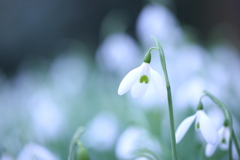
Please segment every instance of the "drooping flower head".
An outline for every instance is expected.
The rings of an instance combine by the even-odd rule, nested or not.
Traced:
[[[205,154],[207,157],[211,157],[214,153],[218,146],[219,146],[221,150],[228,150],[229,148],[230,136],[231,132],[230,134],[230,129],[228,125],[227,121],[225,121],[223,126],[218,130],[218,137],[219,135],[218,141],[217,143],[213,145],[214,144],[209,144],[209,143],[206,145]],[[236,151],[236,148],[233,142],[232,143],[232,154],[231,152],[233,159],[238,159],[238,155]]]
[[[196,130],[200,130],[203,136],[207,143],[212,144],[216,144],[218,139],[218,136],[217,131],[212,120],[207,116],[203,109],[201,101],[200,103],[197,111],[194,115],[190,116],[183,120],[177,129],[176,134],[176,142],[179,143],[186,133],[190,127],[194,120],[196,120],[195,123],[195,128]]]
[[[127,92],[131,89],[131,95],[135,98],[140,98],[143,96],[147,89],[150,83],[151,84],[152,83],[158,94],[163,100],[166,98],[166,90],[164,86],[164,82],[160,74],[151,68],[150,64],[151,58],[150,53],[149,53],[145,56],[144,61],[139,67],[138,67],[132,70],[124,77],[119,86],[118,90],[118,94],[121,95],[125,94]]]
[[[223,126],[218,130],[218,134],[219,138],[217,143],[215,144],[210,144],[208,143],[205,150],[205,155],[208,157],[212,156],[216,149],[219,144],[219,147],[223,150],[227,150],[229,145],[230,131],[229,127],[225,126]]]

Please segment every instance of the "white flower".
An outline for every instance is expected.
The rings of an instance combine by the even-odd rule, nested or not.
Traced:
[[[204,138],[207,142],[207,143],[212,144],[216,144],[218,139],[218,136],[217,131],[212,120],[209,118],[203,110],[198,110],[194,115],[190,116],[183,120],[177,129],[176,134],[176,142],[179,143],[187,131],[190,127],[194,120],[196,119],[195,125],[195,129],[198,130],[200,130]]]
[[[104,151],[112,149],[113,147],[118,134],[119,128],[119,124],[115,116],[112,114],[108,112],[102,112],[98,114],[92,119],[88,125],[88,129],[86,130],[85,134],[82,135],[82,140],[83,144],[87,144],[85,146],[88,148],[93,148],[96,150],[100,151]]]
[[[205,155],[208,157],[212,156],[216,149],[219,144],[219,147],[223,150],[228,150],[229,146],[230,134],[230,130],[228,126],[223,126],[219,129],[218,133],[219,139],[218,138],[218,143],[213,145],[214,144],[207,144],[205,151]],[[234,159],[238,159],[238,154],[233,152],[237,149],[236,148],[233,142],[232,143],[232,155]]]
[[[16,160],[35,160],[33,159],[42,160],[58,160],[58,158],[52,153],[47,149],[37,144],[33,143],[28,143],[30,144],[26,144],[25,146],[19,154]]]
[[[150,64],[148,63],[143,62],[142,65],[137,68],[134,69],[127,74],[124,78],[120,84],[118,91],[118,94],[121,95],[125,94],[125,93],[131,89],[131,93],[134,98],[140,98],[143,96],[147,89],[150,83],[153,83],[154,87],[155,87],[156,91],[161,98],[162,100],[166,99],[166,90],[164,84],[164,82],[160,74],[151,68]]]
[[[161,153],[161,147],[157,140],[145,129],[141,127],[135,126],[130,126],[121,134],[116,144],[115,153],[118,159],[131,160],[129,159],[140,160],[147,160],[144,158],[140,158],[134,159],[134,157],[137,156],[133,153],[135,152],[139,149],[147,149],[152,151],[155,153]]]

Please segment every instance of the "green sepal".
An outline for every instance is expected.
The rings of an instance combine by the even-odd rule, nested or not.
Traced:
[[[152,62],[151,61],[151,54],[148,52],[147,52],[144,57],[144,58],[143,62],[148,63]]]
[[[223,125],[226,127],[228,127],[229,123],[227,119],[226,118]]]
[[[202,102],[200,100],[197,107],[197,110],[203,110],[204,109],[203,106]]]
[[[226,139],[224,137],[221,141],[221,143],[226,143]]]

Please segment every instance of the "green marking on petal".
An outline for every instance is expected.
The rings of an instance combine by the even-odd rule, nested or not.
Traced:
[[[226,139],[224,137],[221,142],[222,143],[226,143]]]
[[[147,85],[149,81],[149,78],[145,75],[143,75],[142,77],[141,75],[140,82],[141,83],[145,82]]]
[[[197,126],[196,126],[198,130],[200,127],[200,123],[197,123]]]

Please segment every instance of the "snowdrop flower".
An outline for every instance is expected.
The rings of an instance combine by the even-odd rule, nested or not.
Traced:
[[[214,145],[210,144],[207,144],[205,152],[205,155],[208,157],[212,156],[216,149],[219,144],[219,147],[223,150],[227,150],[229,145],[230,131],[229,127],[225,126],[223,126],[219,129],[218,133],[219,139],[218,138],[218,143]]]
[[[176,134],[176,142],[179,143],[188,130],[195,119],[196,119],[195,124],[195,128],[196,130],[200,130],[205,140],[210,144],[216,144],[218,139],[218,136],[217,131],[212,120],[209,118],[203,110],[204,109],[198,109],[196,113],[193,115],[188,117],[184,120],[181,123],[177,129]]]
[[[0,160],[14,160],[13,157],[5,153],[2,153],[1,158],[0,156]]]
[[[87,145],[85,146],[88,148],[93,148],[96,150],[100,151],[104,151],[112,149],[116,140],[118,134],[119,128],[119,124],[116,118],[112,113],[106,112],[102,112],[100,113],[94,117],[88,125],[88,129],[86,131],[82,136],[83,143]]]
[[[134,98],[140,98],[143,96],[147,89],[150,83],[153,83],[154,87],[155,87],[156,91],[161,98],[162,100],[166,99],[166,92],[163,79],[162,78],[160,74],[151,68],[150,64],[146,62],[143,62],[141,66],[137,68],[134,69],[127,74],[121,82],[118,90],[118,94],[121,95],[125,94],[127,92],[131,89],[131,93]]]
[[[220,148],[220,149],[224,150],[228,150],[229,146],[230,134],[230,130],[228,126],[227,125],[223,125],[219,130],[218,132],[219,140],[218,138],[218,143],[214,145],[210,144],[207,144],[205,151],[205,155],[208,157],[211,157],[215,151],[218,145]],[[236,149],[235,144],[234,146],[234,142],[232,142],[232,156],[234,159],[238,159],[238,155],[237,155],[238,153],[233,151],[237,150]]]

